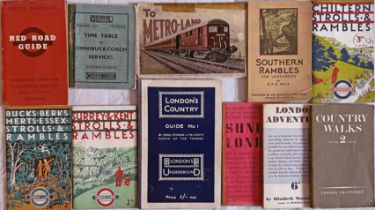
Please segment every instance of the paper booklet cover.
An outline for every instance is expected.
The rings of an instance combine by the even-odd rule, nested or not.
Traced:
[[[137,51],[138,55],[137,59],[140,77],[148,77],[177,76],[182,75],[192,77],[225,76],[242,77],[246,75],[246,60],[247,48],[246,25],[247,9],[246,4],[242,3],[187,3],[183,4],[139,4],[137,7],[137,37],[138,47]]]
[[[192,208],[214,208],[220,206],[221,190],[221,88],[221,81],[210,80],[141,80],[141,95],[142,99],[141,106],[141,150],[139,159],[141,160],[141,185],[140,200],[141,208]]]
[[[6,161],[7,195],[7,206],[8,210],[28,210],[43,209],[68,210],[72,209],[72,203],[71,199],[72,191],[72,154],[71,147],[72,143],[71,126],[71,112],[70,107],[60,107],[25,107],[5,108]]]
[[[79,209],[118,208],[127,208],[136,207],[138,175],[137,170],[137,117],[136,106],[72,106],[72,113],[73,162],[73,190],[73,209]]]
[[[263,134],[264,149],[263,156],[264,183],[263,188],[264,192],[263,205],[266,208],[301,208],[310,207],[310,158],[310,139],[309,137],[310,109],[309,105],[301,104],[265,104],[263,107],[263,121],[264,125]]]
[[[70,4],[69,9],[69,49],[70,83],[70,87],[85,88],[130,89],[134,87],[135,73],[134,57],[135,51],[135,9],[133,6],[113,5]]]
[[[313,103],[368,103],[375,101],[374,82],[374,0],[368,0],[352,1],[350,0],[315,0],[313,3],[313,90]]]
[[[284,1],[250,1],[248,5],[249,9],[248,31],[249,43],[249,51],[248,60],[249,64],[248,81],[248,101],[253,102],[287,102],[294,101],[305,102],[310,100],[312,95],[311,66],[312,53],[311,40],[311,22],[311,1],[300,1],[286,0]]]
[[[313,207],[326,208],[367,207],[372,207],[375,205],[374,194],[374,109],[373,105],[366,105],[342,104],[340,105],[314,105],[312,110],[312,187]]]
[[[5,105],[14,106],[49,105],[67,105],[68,101],[68,72],[66,14],[66,4],[64,0],[26,0],[24,1],[3,1],[2,4],[2,51],[3,81],[3,101]]]
[[[223,103],[223,176],[222,203],[225,205],[262,205],[262,188],[263,182],[262,167],[263,159],[262,154],[263,150],[262,133],[262,104],[233,102]]]

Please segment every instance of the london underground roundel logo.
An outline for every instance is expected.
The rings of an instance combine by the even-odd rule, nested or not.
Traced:
[[[44,188],[37,188],[33,190],[30,195],[30,200],[33,205],[37,207],[44,207],[48,205],[50,201],[50,195],[48,191]]]
[[[337,98],[341,99],[345,99],[351,96],[351,94],[355,92],[355,87],[352,87],[351,83],[345,80],[338,80],[334,85],[334,86],[331,91]]]
[[[103,207],[108,207],[114,204],[117,199],[119,199],[119,195],[116,195],[114,191],[109,188],[101,188],[93,197],[93,198],[98,204],[99,205]]]
[[[17,47],[20,52],[27,56],[32,57],[37,57],[43,54],[47,51],[48,47],[52,45],[56,39],[56,35],[47,35],[42,29],[35,27],[29,27],[25,29],[18,35],[9,37],[10,41],[14,43],[12,44]]]

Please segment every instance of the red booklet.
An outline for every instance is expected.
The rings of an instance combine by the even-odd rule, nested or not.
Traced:
[[[63,0],[30,0],[28,1],[6,1],[2,3],[2,19],[1,23],[2,31],[2,43],[3,49],[2,53],[3,73],[3,100],[5,105],[66,105],[68,101],[67,70],[67,43],[66,36],[65,3]]]
[[[260,104],[248,103],[224,103],[223,108],[223,180],[222,203],[225,205],[262,205],[262,107]]]

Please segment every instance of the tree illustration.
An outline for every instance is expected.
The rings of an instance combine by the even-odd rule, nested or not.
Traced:
[[[355,55],[352,60],[353,60],[353,64],[357,66],[358,66],[358,65],[360,61],[359,57],[356,55]]]
[[[340,51],[341,53],[341,60],[347,62],[350,57],[346,48],[344,48]]]
[[[367,68],[370,69],[374,69],[374,65],[372,61],[369,61],[367,64]]]
[[[261,42],[260,46],[261,54],[267,53],[268,48],[269,47],[265,45],[268,43],[268,42],[266,30],[265,25],[266,24],[265,17],[263,13],[263,12],[264,11],[260,12],[260,22],[261,38]]]
[[[331,64],[331,63],[328,57],[326,56],[325,55],[325,50],[324,46],[320,43],[319,39],[314,35],[313,38],[313,55],[315,59],[314,58],[313,66],[313,70],[316,71],[325,71],[329,69]]]
[[[14,186],[16,182],[16,173],[23,164],[24,166],[24,162],[22,160],[22,155],[26,150],[26,148],[22,147],[22,144],[18,143],[12,143],[8,141],[8,145],[10,158],[10,179],[9,188],[11,191],[12,193],[14,190]]]
[[[279,17],[279,10],[277,9],[262,9],[260,13],[260,29],[261,33],[260,48],[261,54],[273,54],[273,43],[274,35],[272,32],[272,27],[277,27],[279,26],[272,23],[267,23],[266,19],[268,19],[271,17],[275,17],[275,18]]]
[[[332,58],[333,60],[337,60],[337,57],[335,53],[333,48],[331,47],[329,47],[327,51],[328,55],[328,57]]]
[[[361,68],[366,68],[367,66],[367,64],[363,61],[361,61],[359,65]]]

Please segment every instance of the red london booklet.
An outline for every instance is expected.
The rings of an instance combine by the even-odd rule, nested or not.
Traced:
[[[223,108],[223,174],[223,182],[222,201],[224,205],[261,205],[262,201],[262,107],[260,104],[248,103],[224,103]]]
[[[2,17],[1,24],[2,32],[3,94],[3,100],[5,105],[66,105],[68,97],[67,80],[67,49],[65,11],[65,2],[62,0],[30,0],[26,1],[6,1],[2,3]]]

